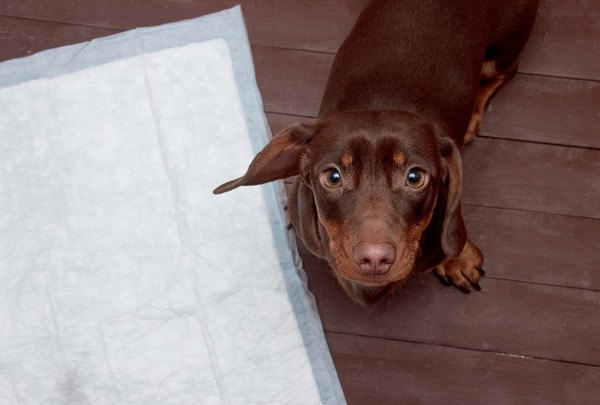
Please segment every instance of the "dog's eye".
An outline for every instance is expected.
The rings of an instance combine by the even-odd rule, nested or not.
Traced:
[[[406,177],[406,185],[414,189],[418,189],[424,186],[426,181],[426,174],[422,170],[418,169],[410,169]]]
[[[337,188],[341,186],[342,182],[341,174],[338,170],[334,168],[330,168],[323,173],[323,181],[326,187],[331,188]]]

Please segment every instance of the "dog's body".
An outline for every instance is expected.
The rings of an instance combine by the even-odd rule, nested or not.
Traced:
[[[358,303],[372,303],[392,291],[413,272],[435,269],[437,275],[467,291],[472,286],[478,289],[483,255],[467,238],[460,210],[462,179],[459,147],[475,138],[487,103],[496,90],[516,72],[516,59],[529,34],[536,10],[536,0],[487,1],[375,0],[367,7],[336,56],[322,102],[318,121],[307,125],[295,125],[279,133],[254,160],[244,176],[220,186],[215,193],[225,192],[241,185],[252,185],[297,175],[288,205],[291,221],[308,249],[329,262],[342,286]]]

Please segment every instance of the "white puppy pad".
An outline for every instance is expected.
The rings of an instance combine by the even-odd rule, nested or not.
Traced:
[[[0,342],[0,403],[121,404],[213,404],[343,403],[343,399],[312,299],[301,280],[303,273],[287,235],[276,186],[244,188],[214,197],[211,190],[222,182],[241,175],[267,136],[252,70],[239,73],[248,63],[234,62],[249,55],[246,37],[242,54],[232,56],[228,42],[219,38],[148,51],[136,47],[131,56],[89,64],[51,77],[20,81],[0,89]],[[242,24],[237,8],[232,14],[234,23]]]

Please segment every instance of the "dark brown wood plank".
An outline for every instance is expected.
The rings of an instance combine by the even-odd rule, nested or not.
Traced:
[[[479,138],[463,152],[464,182],[463,202],[473,204],[593,218],[600,218],[599,202],[600,198],[600,150],[582,149],[493,139]]]
[[[21,57],[44,50],[61,46],[73,44],[116,33],[117,31],[110,29],[72,25],[22,19],[18,18],[9,18],[0,16],[0,61]]]
[[[121,30],[144,26],[156,25],[179,20],[197,17],[241,4],[250,38],[252,43],[285,48],[302,49],[324,52],[335,52],[343,39],[348,33],[367,0],[307,0],[299,2],[284,2],[257,0],[205,0],[199,1],[183,0],[177,1],[151,0],[137,1],[105,0],[101,2],[91,2],[87,0],[72,0],[67,3],[8,0],[0,3],[0,15],[28,18],[74,24],[107,27]]]
[[[534,25],[530,39],[523,52],[520,65],[518,71],[545,75],[596,80],[600,80],[600,47],[598,43],[600,36],[600,0],[541,0],[538,9],[537,21]]]
[[[480,134],[484,136],[577,146],[584,147],[600,148],[600,82],[573,80],[566,80],[561,78],[519,75],[516,79],[507,83],[492,101],[486,114]]]
[[[173,2],[161,0],[132,1],[107,0],[100,2],[94,2],[87,0],[71,0],[67,2],[45,1],[14,1],[8,0],[0,3],[0,15],[79,25],[110,28],[119,30],[136,28],[141,26],[154,25],[195,17],[232,7],[240,3],[233,0],[199,1],[188,1],[184,0]]]
[[[589,219],[485,207],[466,205],[462,209],[469,236],[483,251],[485,258],[485,267],[489,277],[553,285],[600,290],[600,272],[597,267],[600,262],[600,221]]]
[[[274,135],[286,128],[297,123],[310,121],[312,119],[308,117],[290,115],[274,113],[268,113],[267,111],[266,115],[268,122],[272,135]]]
[[[238,1],[218,0],[166,2],[162,0],[132,1],[108,0],[100,2],[89,2],[85,0],[74,0],[67,4],[44,2],[33,0],[8,0],[0,3],[0,15],[40,19],[67,23],[124,29],[157,24],[198,16],[217,11],[241,3],[247,23],[250,38],[253,44],[334,53],[348,33],[367,0],[340,0],[289,2],[269,2],[262,0],[244,0]],[[551,1],[547,0],[541,2],[531,38],[522,58],[521,71],[531,73],[588,79],[600,80],[600,50],[597,46],[597,40],[600,36],[600,28],[596,22],[600,19],[600,0],[571,0]]]
[[[454,288],[444,287],[430,274],[414,277],[407,287],[403,288],[393,297],[375,306],[364,307],[353,303],[337,284],[324,262],[309,255],[302,255],[308,277],[309,287],[315,296],[323,324],[326,331],[424,343],[572,362],[599,366],[600,362],[600,292],[500,280],[488,278],[482,281],[483,291],[466,295]]]
[[[267,112],[313,117],[317,116],[321,100],[333,60],[333,55],[327,54],[258,46],[252,46],[257,80],[263,99],[264,107]]]
[[[597,402],[600,383],[600,368],[491,353],[372,338],[335,333],[327,333],[327,339],[348,404],[464,404],[470,403],[491,404],[590,404]]]

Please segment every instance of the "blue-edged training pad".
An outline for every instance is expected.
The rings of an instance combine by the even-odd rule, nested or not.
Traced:
[[[240,8],[234,8],[210,16],[146,29],[139,29],[77,45],[60,48],[0,64],[0,326],[0,403],[154,404],[241,403],[345,403],[313,300],[304,283],[304,274],[281,208],[282,184],[243,188],[217,197],[210,192],[217,185],[241,174],[269,137]]]

